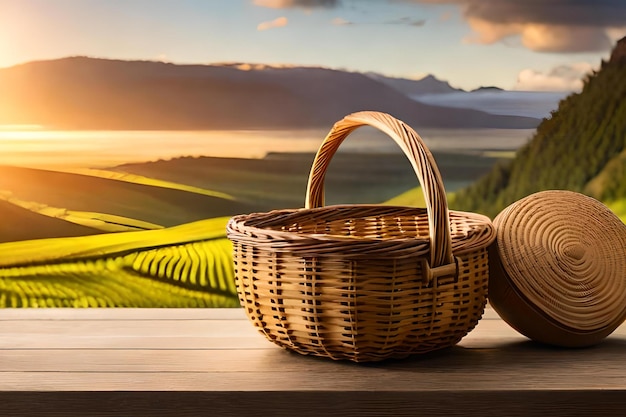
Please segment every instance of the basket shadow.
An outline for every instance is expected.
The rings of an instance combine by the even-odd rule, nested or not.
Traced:
[[[548,369],[557,369],[565,364],[571,368],[581,364],[587,367],[596,366],[600,369],[626,363],[626,338],[610,337],[597,345],[583,348],[563,348],[542,344],[529,340],[506,342],[490,347],[471,348],[458,345],[442,350],[420,355],[411,356],[405,359],[391,359],[379,362],[364,363],[357,365],[376,368],[381,367],[400,371],[429,370],[445,370],[486,372],[490,371],[539,368]]]
[[[306,364],[314,366],[331,363],[339,367],[381,369],[404,372],[449,372],[453,373],[515,371],[524,372],[536,370],[543,372],[557,372],[565,366],[571,371],[579,367],[613,368],[618,364],[626,364],[626,337],[609,337],[598,345],[582,348],[563,348],[546,345],[529,340],[504,341],[492,347],[466,347],[459,345],[428,353],[409,356],[403,359],[389,359],[373,362],[353,362],[345,360],[334,361],[327,358],[301,355],[290,351],[284,352],[296,360],[304,360]]]

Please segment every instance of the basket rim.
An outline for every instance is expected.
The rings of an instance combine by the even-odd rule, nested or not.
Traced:
[[[430,243],[430,236],[416,237],[364,237],[327,233],[310,233],[281,230],[277,228],[263,227],[264,224],[285,222],[285,226],[292,218],[308,214],[314,214],[331,211],[345,211],[345,221],[350,219],[349,213],[358,210],[380,210],[381,214],[392,215],[395,210],[400,215],[413,212],[415,216],[427,216],[427,208],[393,205],[369,204],[340,204],[313,208],[279,209],[266,212],[258,212],[233,216],[227,223],[227,234],[230,241],[245,240],[250,243],[266,241],[273,241],[273,246],[282,247],[281,241],[289,242],[304,241],[314,244],[330,245],[334,242],[344,244],[388,246],[401,243],[413,248],[424,245],[428,250]],[[496,240],[496,230],[489,217],[477,213],[454,210],[449,210],[450,218],[449,229],[455,224],[457,233],[452,235],[453,252],[455,256],[487,247]]]

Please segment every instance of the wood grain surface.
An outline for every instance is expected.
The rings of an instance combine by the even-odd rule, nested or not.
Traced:
[[[489,309],[477,327],[458,346],[438,352],[406,359],[364,364],[357,364],[303,356],[276,347],[257,332],[238,309],[41,309],[0,310],[0,416],[216,416],[220,415],[289,416],[326,415],[357,416],[414,416],[418,415],[519,416],[549,414],[553,416],[626,415],[626,324],[599,345],[584,349],[557,349],[534,343],[515,332]]]

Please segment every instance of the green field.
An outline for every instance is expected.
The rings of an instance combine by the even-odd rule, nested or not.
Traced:
[[[0,166],[0,215],[3,219],[0,242],[0,307],[239,307],[234,281],[231,244],[224,232],[229,216],[239,213],[302,205],[308,172],[307,162],[313,156],[305,154],[274,154],[263,160],[238,160],[214,158],[186,158],[123,167],[128,173],[120,173],[122,167],[106,171],[56,172]],[[340,155],[328,174],[327,192],[330,203],[381,203],[410,206],[424,206],[424,199],[408,162],[403,155]],[[454,209],[454,189],[480,177],[497,159],[475,155],[445,154],[436,156],[448,189],[450,208]],[[626,223],[626,199],[607,203]]]
[[[605,203],[626,225],[626,199],[622,199],[614,201],[610,202]]]
[[[215,218],[159,230],[117,233],[94,236],[33,240],[0,244],[0,307],[234,307],[239,305],[234,284],[230,242],[225,237],[226,218]]]

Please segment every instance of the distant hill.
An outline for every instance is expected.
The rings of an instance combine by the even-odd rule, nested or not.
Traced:
[[[251,206],[237,201],[174,189],[85,175],[11,166],[0,166],[0,190],[9,191],[16,199],[48,205],[54,207],[87,212],[102,213],[126,217],[167,227],[204,219],[250,212]],[[6,207],[5,212],[0,211],[0,218],[11,224],[23,219],[19,224],[25,229],[34,226],[20,212],[8,212]],[[87,230],[75,228],[73,234],[89,234]],[[6,240],[1,229],[0,240]],[[15,218],[13,214],[21,216]]]
[[[0,216],[3,220],[0,224],[0,242],[6,242],[22,240],[39,239],[57,237],[71,237],[97,234],[101,234],[102,231],[62,220],[38,214],[5,201],[0,200]]]
[[[107,169],[111,171],[130,173],[229,193],[239,201],[251,205],[254,211],[265,211],[273,209],[303,207],[309,171],[315,155],[311,153],[272,153],[261,159],[201,157],[187,157],[141,163],[130,163]],[[354,203],[375,204],[385,201],[415,186],[418,182],[405,155],[399,151],[392,153],[360,153],[338,152],[333,158],[325,183],[326,204],[350,204]],[[457,154],[447,152],[435,154],[447,190],[453,190],[470,183],[486,173],[495,162],[495,157]]]
[[[491,92],[495,92],[506,91],[501,88],[494,86],[482,86],[480,87],[472,90],[469,92],[484,92],[486,91]]]
[[[437,79],[436,77],[430,74],[418,80],[388,77],[377,73],[366,73],[367,76],[377,81],[381,82],[402,93],[410,96],[428,94],[441,94],[457,92],[461,92],[465,90],[453,88],[448,82]]]
[[[487,88],[481,88],[470,92],[458,92],[443,94],[430,94],[414,95],[410,97],[421,103],[446,107],[464,108],[480,110],[493,114],[525,116],[542,119],[550,116],[551,112],[557,109],[561,99],[565,98],[570,93],[564,92],[526,91],[511,91]]]
[[[370,78],[383,83],[420,103],[435,106],[479,110],[492,114],[529,117],[541,119],[548,116],[558,105],[559,100],[568,94],[564,92],[526,91],[508,91],[495,86],[482,86],[469,91],[454,88],[447,82],[430,75],[418,80],[388,77],[375,73],[366,73]]]
[[[587,76],[581,93],[571,95],[561,101],[558,110],[540,124],[532,140],[520,150],[511,162],[497,164],[490,173],[468,188],[455,194],[454,208],[485,213],[494,216],[507,205],[531,193],[548,189],[566,189],[585,193],[606,202],[611,202],[626,199],[626,37],[618,42],[608,62],[603,62],[599,72]]]
[[[146,130],[179,129],[245,129],[327,127],[348,113],[361,110],[376,110],[390,113],[415,127],[450,127],[535,128],[540,121],[534,118],[491,115],[480,111],[439,107],[416,102],[398,91],[363,74],[320,68],[259,68],[242,65],[177,65],[159,62],[111,60],[82,57],[73,57],[48,61],[41,61],[0,69],[0,124],[37,124],[56,129],[142,129]]]

